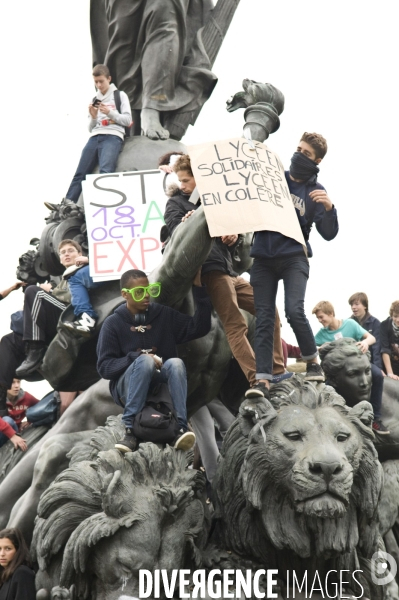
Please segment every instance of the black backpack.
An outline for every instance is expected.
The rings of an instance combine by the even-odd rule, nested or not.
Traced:
[[[158,401],[153,398],[147,401],[142,411],[135,416],[133,424],[133,434],[141,441],[157,443],[172,443],[176,438],[180,429],[171,400],[165,398]]]
[[[114,94],[115,106],[119,113],[121,112],[121,100],[120,91],[115,89]],[[133,122],[132,122],[130,126],[128,126],[124,127],[125,131],[125,138],[131,136],[131,134]],[[92,101],[93,103],[95,99],[96,100],[97,96],[95,96]]]

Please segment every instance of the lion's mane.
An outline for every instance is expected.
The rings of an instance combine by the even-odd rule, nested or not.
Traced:
[[[374,436],[370,426],[372,413],[370,404],[364,401],[351,409],[345,405],[345,400],[330,387],[320,384],[315,386],[298,377],[292,378],[272,387],[271,401],[244,402],[240,409],[240,415],[227,434],[223,443],[221,463],[214,481],[216,512],[219,524],[218,535],[224,547],[243,555],[248,555],[272,565],[277,551],[287,551],[301,559],[317,556],[349,557],[357,548],[364,557],[370,557],[378,546],[378,533],[377,505],[382,486],[382,471],[373,443]],[[332,407],[337,413],[337,420],[343,420],[353,424],[360,435],[361,444],[352,465],[353,481],[347,503],[319,498],[309,503],[307,512],[302,511],[293,501],[286,484],[289,466],[276,458],[276,450],[271,444],[268,434],[271,425],[279,420],[282,407],[292,405],[302,406],[312,410],[322,407]]]
[[[48,585],[66,587],[75,583],[79,597],[87,598],[90,594],[90,556],[93,549],[102,539],[112,537],[121,528],[128,528],[151,517],[148,513],[146,498],[155,497],[158,501],[159,510],[170,522],[178,519],[183,511],[190,510],[192,527],[185,532],[186,554],[194,565],[200,554],[198,548],[205,544],[207,532],[203,503],[197,499],[197,493],[205,486],[202,473],[187,468],[187,453],[177,452],[169,447],[162,449],[151,443],[141,444],[136,452],[123,455],[112,447],[123,434],[124,428],[119,417],[109,417],[106,426],[97,428],[91,441],[91,448],[78,447],[70,453],[70,467],[61,473],[50,487],[41,495],[31,550],[42,572],[50,572]]]

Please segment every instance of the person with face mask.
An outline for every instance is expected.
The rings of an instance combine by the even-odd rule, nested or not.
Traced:
[[[275,231],[264,230],[256,232],[251,254],[254,259],[250,282],[253,287],[257,322],[255,335],[256,377],[257,383],[247,391],[246,397],[261,396],[269,397],[269,387],[272,380],[272,357],[276,294],[279,280],[283,278],[285,293],[285,310],[287,319],[295,334],[303,358],[307,363],[306,379],[312,381],[324,381],[324,375],[317,358],[318,354],[313,334],[304,310],[304,301],[309,271],[309,258],[313,255],[308,241],[313,222],[320,235],[327,241],[334,239],[338,232],[337,212],[324,187],[316,181],[320,163],[327,151],[327,141],[318,133],[304,133],[292,158],[290,169],[285,175],[307,247],[307,257],[302,245],[295,240]]]

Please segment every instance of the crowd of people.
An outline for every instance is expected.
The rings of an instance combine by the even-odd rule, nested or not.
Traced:
[[[97,367],[99,376],[110,381],[110,391],[115,402],[122,407],[125,434],[114,447],[121,452],[134,452],[140,441],[166,441],[179,450],[189,450],[197,442],[210,483],[216,470],[218,447],[215,440],[215,421],[223,436],[234,417],[217,398],[194,414],[191,424],[187,420],[187,377],[185,364],[178,354],[178,345],[207,335],[210,330],[212,305],[219,317],[232,353],[248,382],[246,398],[270,398],[270,385],[293,375],[287,369],[287,357],[293,357],[305,364],[304,380],[318,382],[326,380],[318,359],[318,346],[345,337],[354,338],[363,354],[369,352],[372,383],[370,400],[374,410],[373,428],[381,434],[389,434],[380,419],[384,375],[399,381],[399,300],[392,302],[387,320],[381,322],[370,314],[367,294],[357,293],[348,298],[352,313],[349,319],[339,320],[330,301],[320,301],[312,311],[323,327],[314,337],[304,306],[311,253],[309,238],[313,224],[327,242],[338,235],[337,210],[325,189],[317,180],[320,164],[327,152],[327,141],[318,133],[304,133],[293,155],[286,179],[306,246],[276,231],[263,230],[255,233],[251,250],[253,260],[249,282],[234,271],[233,254],[240,242],[240,235],[233,234],[214,239],[211,251],[193,281],[192,291],[196,309],[192,317],[152,300],[160,296],[162,283],[149,281],[145,272],[133,268],[122,275],[120,285],[123,302],[102,324],[97,345]],[[27,445],[22,435],[29,423],[25,411],[39,401],[21,388],[21,380],[37,375],[48,345],[62,326],[74,334],[91,338],[96,333],[97,317],[90,300],[89,291],[101,285],[90,277],[88,260],[77,241],[65,238],[58,247],[59,260],[65,269],[61,283],[54,288],[49,284],[26,286],[20,281],[2,292],[0,300],[18,288],[24,288],[24,308],[16,326],[0,341],[0,446],[9,440],[17,450],[26,451]],[[97,94],[89,106],[91,135],[67,193],[66,201],[77,203],[85,176],[99,163],[101,173],[114,172],[126,128],[132,125],[129,99],[113,85],[107,67],[98,64],[93,73]],[[189,155],[175,152],[160,157],[160,169],[174,174],[178,183],[170,189],[161,236],[165,246],[177,228],[184,236],[185,224],[201,205],[201,200],[190,201],[196,185]],[[31,578],[27,550],[18,532],[10,529],[0,532],[0,598],[32,598],[29,594],[7,596],[8,590]],[[280,280],[284,283],[286,317],[294,332],[299,346],[289,346],[281,337],[281,325],[276,304],[277,287]],[[254,348],[248,338],[248,325],[242,310],[254,316],[256,321]],[[75,320],[62,322],[59,317],[70,303],[73,307]],[[158,396],[160,388],[167,389],[170,397]],[[63,407],[73,400],[72,395]]]

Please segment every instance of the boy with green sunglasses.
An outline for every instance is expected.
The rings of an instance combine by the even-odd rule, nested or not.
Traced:
[[[148,293],[150,297],[154,298],[159,297],[161,290],[161,282],[157,282],[147,285],[149,286],[137,286],[130,289],[124,288],[123,287],[122,292],[130,293],[134,301],[138,302],[142,301],[147,293]]]
[[[150,302],[150,298],[158,298],[161,292],[161,282],[150,284],[145,273],[138,270],[129,270],[121,276],[121,294],[126,302],[104,321],[99,338],[97,349],[98,360],[97,367],[99,374],[104,378],[110,380],[110,391],[116,403],[124,408],[122,419],[126,429],[125,437],[114,446],[122,452],[130,452],[136,450],[137,442],[132,430],[134,418],[144,407],[148,395],[159,383],[167,383],[180,429],[179,434],[174,444],[175,449],[189,450],[195,442],[195,435],[188,430],[186,405],[187,395],[187,377],[184,363],[178,356],[177,346],[204,336],[211,330],[211,303],[205,288],[201,284],[199,272],[193,283],[193,294],[197,309],[193,316],[183,314],[159,303]]]

